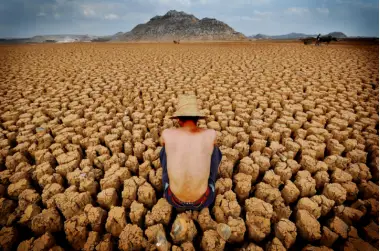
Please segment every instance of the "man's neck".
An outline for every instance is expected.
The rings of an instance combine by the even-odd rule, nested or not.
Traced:
[[[194,122],[190,121],[186,121],[181,127],[182,128],[189,131],[197,131],[197,129],[198,129],[196,124]]]

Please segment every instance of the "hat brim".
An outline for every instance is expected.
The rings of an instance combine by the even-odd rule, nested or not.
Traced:
[[[169,117],[170,119],[174,119],[182,117],[197,117],[201,119],[208,117],[204,115],[174,115]]]

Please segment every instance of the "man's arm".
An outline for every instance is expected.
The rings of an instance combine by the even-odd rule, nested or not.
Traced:
[[[222,156],[222,154],[217,144],[217,134],[215,130],[213,130],[213,134],[212,134],[214,138],[213,141],[213,151],[211,157],[210,173],[209,180],[209,184],[211,187],[214,192],[215,190],[215,183],[217,179],[219,166],[221,162]]]
[[[161,134],[161,136],[159,140],[159,142],[161,146],[165,146],[165,144],[164,135],[166,131],[166,128]]]
[[[215,146],[217,146],[217,134],[215,130],[213,130],[214,136],[213,135],[214,139],[213,144]]]

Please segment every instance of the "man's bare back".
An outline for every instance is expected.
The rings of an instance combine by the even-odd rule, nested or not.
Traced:
[[[177,198],[185,202],[191,202],[200,198],[205,192],[208,186],[208,180],[210,173],[210,169],[211,157],[213,150],[216,137],[216,132],[211,129],[203,129],[197,128],[193,129],[185,128],[180,128],[176,129],[165,129],[162,134],[163,143],[165,144],[167,160],[167,166],[170,188]]]

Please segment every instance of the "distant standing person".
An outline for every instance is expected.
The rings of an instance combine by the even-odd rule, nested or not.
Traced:
[[[316,44],[317,45],[321,44],[320,43],[320,38],[321,34],[318,34],[317,38],[315,39],[317,39]]]
[[[197,127],[197,120],[204,117],[197,108],[197,101],[195,95],[181,95],[179,99],[178,107],[176,112],[171,118],[177,119],[181,128],[175,128],[167,129],[162,132],[161,141],[163,147],[160,153],[160,159],[163,170],[162,178],[164,191],[164,196],[170,204],[177,209],[190,210],[200,210],[211,205],[215,198],[215,184],[219,165],[221,161],[222,154],[216,143],[216,132],[212,129],[204,129]]]

